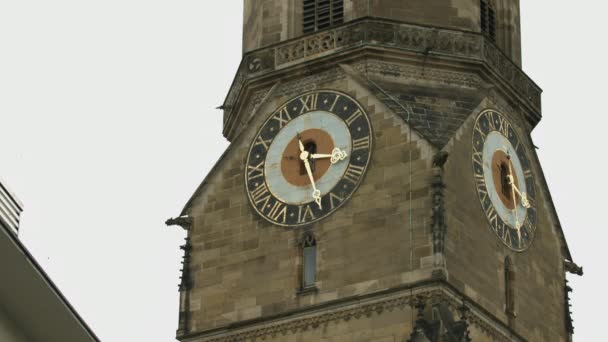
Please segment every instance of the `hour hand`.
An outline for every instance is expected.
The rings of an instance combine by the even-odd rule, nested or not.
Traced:
[[[297,133],[297,137],[299,145],[300,152],[303,152],[305,149],[301,139],[301,137],[299,133]]]
[[[345,159],[348,155],[345,150],[341,150],[337,147],[333,149],[331,154],[312,154],[311,157],[313,159],[317,159],[330,158],[331,165],[332,164],[334,164],[340,161]]]
[[[526,208],[531,208],[531,205],[525,192],[520,192],[518,188],[517,190],[517,187],[513,185],[513,186],[517,193],[520,197],[522,206],[523,206]]]
[[[515,184],[511,175],[508,176],[509,183],[517,194],[518,194],[521,200],[521,203],[523,207],[527,208],[531,208],[531,205],[525,192],[520,192],[520,191]]]

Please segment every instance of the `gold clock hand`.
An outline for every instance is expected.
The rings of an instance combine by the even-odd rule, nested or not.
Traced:
[[[307,158],[303,159],[303,160],[305,167],[313,188],[313,191],[312,196],[315,201],[318,205],[320,209],[322,209],[320,192],[316,187],[309,162]],[[303,153],[302,152],[301,156],[305,154]]]
[[[509,180],[512,187],[520,197],[522,205],[523,206],[526,208],[531,208],[531,204],[530,204],[526,193],[524,192],[520,192],[520,191],[514,183],[513,178],[514,177],[510,177]]]
[[[300,152],[304,152],[305,149],[303,144],[301,140],[301,137],[299,133],[297,133],[297,135],[299,146]]]
[[[515,196],[515,188],[513,180],[511,163],[509,157],[508,161],[509,165],[509,173],[507,176],[508,180],[511,185],[511,191],[515,214],[515,224],[517,231],[518,238],[518,242],[521,243],[521,232],[520,225],[518,219],[517,204]]]
[[[509,175],[508,178],[509,183],[512,187],[512,188],[520,197],[522,206],[526,208],[531,208],[531,205],[529,201],[525,192],[521,192],[518,188],[514,182],[512,175]]]
[[[318,159],[331,158],[332,155],[330,154],[312,154],[311,157],[313,159]]]
[[[337,147],[333,149],[331,154],[312,154],[311,157],[312,159],[316,159],[331,158],[331,164],[334,164],[340,161],[345,159],[348,155],[345,150],[341,150]]]

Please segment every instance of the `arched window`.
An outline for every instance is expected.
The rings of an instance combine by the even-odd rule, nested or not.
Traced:
[[[509,319],[509,325],[512,325],[512,321],[515,316],[515,307],[514,288],[515,274],[512,263],[511,258],[507,256],[505,259],[504,266],[505,293],[505,311]]]
[[[301,242],[302,258],[302,282],[301,284],[302,290],[313,289],[315,288],[316,276],[317,249],[316,242],[314,235],[310,232],[306,232],[303,237]]]
[[[480,0],[480,18],[481,32],[488,37],[494,42],[496,42],[496,15],[495,11],[493,7],[488,0]]]
[[[303,0],[303,33],[309,33],[335,26],[343,23],[344,16],[343,12],[343,0]]]

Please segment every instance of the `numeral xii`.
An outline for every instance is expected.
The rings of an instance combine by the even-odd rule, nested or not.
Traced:
[[[300,97],[299,99],[302,105],[301,109],[300,114],[310,111],[315,110],[317,107],[318,95],[319,94],[315,93],[311,94]]]

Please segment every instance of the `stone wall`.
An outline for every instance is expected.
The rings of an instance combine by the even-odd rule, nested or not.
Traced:
[[[480,32],[479,0],[407,0],[344,0],[344,21],[347,22],[366,17],[382,18],[407,23],[472,32]],[[275,43],[303,36],[302,21],[302,0],[244,0],[243,39],[243,54]],[[491,0],[496,11],[497,33],[496,45],[521,68],[521,43],[519,5],[519,0]]]
[[[472,132],[476,115],[487,107],[498,109],[517,125],[517,132],[520,138],[524,142],[531,161],[537,160],[532,157],[534,149],[528,137],[529,127],[526,127],[519,113],[507,111],[486,99],[463,126],[445,149],[451,154],[445,166],[444,174],[447,217],[446,256],[449,281],[468,296],[485,307],[489,312],[507,324],[509,320],[505,311],[505,290],[504,267],[505,258],[509,256],[513,262],[515,277],[514,285],[515,307],[516,316],[513,325],[516,332],[532,341],[567,341],[567,336],[565,320],[564,293],[565,276],[563,266],[562,246],[546,194],[547,190],[542,185],[540,167],[536,164],[533,169],[537,185],[537,203],[538,221],[535,238],[530,247],[522,252],[515,252],[506,247],[489,227],[489,223],[483,213],[476,191],[472,168]]]
[[[414,133],[410,137],[402,119],[392,113],[363,87],[351,78],[343,76],[337,79],[314,83],[308,83],[295,80],[280,86],[249,121],[247,130],[234,141],[191,203],[187,213],[193,218],[193,227],[190,233],[192,248],[190,270],[193,280],[190,296],[189,333],[219,327],[238,321],[265,317],[298,308],[371,292],[430,277],[432,263],[420,271],[424,259],[433,255],[428,225],[430,215],[429,182],[433,147]],[[303,229],[288,229],[271,225],[256,215],[245,194],[243,167],[246,153],[254,135],[264,119],[276,108],[296,93],[310,85],[316,88],[334,89],[348,93],[366,108],[372,123],[374,138],[371,165],[359,188],[348,203],[330,217],[311,227],[317,239],[318,259],[317,292],[305,295],[298,294],[300,261],[298,245]],[[410,162],[412,173],[411,180],[412,198],[411,209],[406,199],[410,184]],[[409,239],[410,211],[411,215],[413,241]]]
[[[285,14],[291,1],[279,0],[244,0],[244,7],[243,30],[243,53],[279,42],[287,38],[287,19]]]

